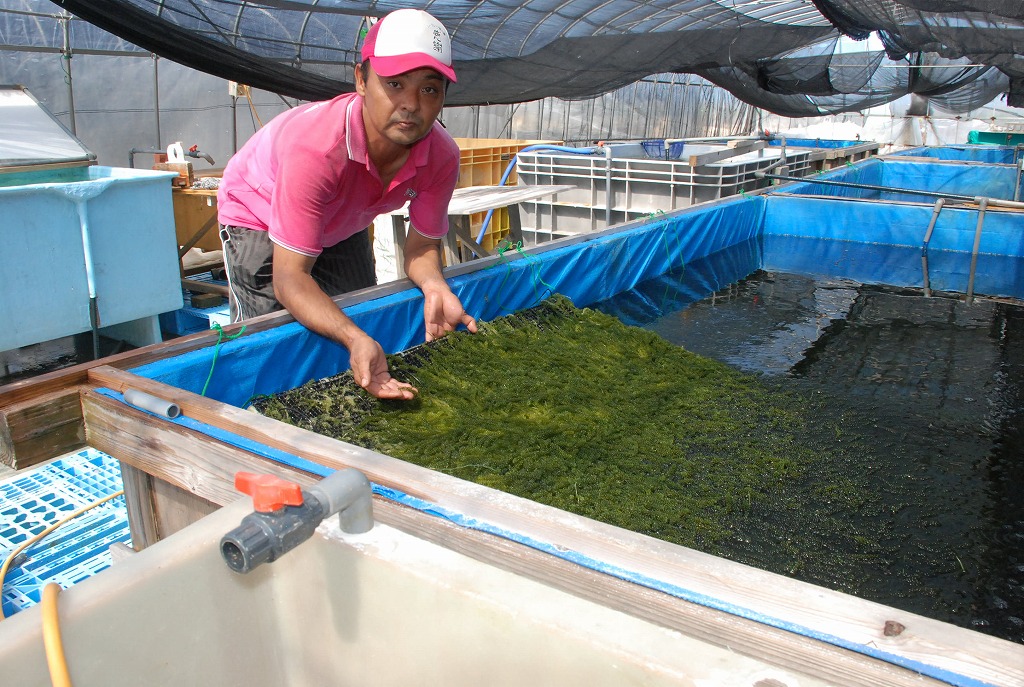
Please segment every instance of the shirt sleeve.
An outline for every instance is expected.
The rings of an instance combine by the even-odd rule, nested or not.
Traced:
[[[432,165],[419,172],[418,177],[427,171],[425,185],[421,186],[417,184],[415,188],[417,195],[410,203],[410,223],[413,229],[428,238],[439,239],[447,235],[449,226],[447,209],[459,177],[459,154],[456,147],[453,154],[449,151],[445,151],[443,162],[436,167]]]

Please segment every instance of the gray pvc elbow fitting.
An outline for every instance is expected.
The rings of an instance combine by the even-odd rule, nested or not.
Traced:
[[[326,506],[325,518],[335,513],[339,514],[339,525],[344,532],[352,534],[366,533],[373,527],[372,498],[371,484],[366,476],[358,470],[350,468],[334,472],[306,490]]]

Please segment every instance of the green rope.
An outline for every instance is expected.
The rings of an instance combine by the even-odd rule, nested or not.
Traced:
[[[215,345],[214,353],[209,372],[200,395],[205,396],[209,384],[212,377],[215,365],[218,357],[222,342],[236,339],[244,333],[246,327],[244,324],[238,332],[230,336],[226,336],[223,329],[219,323],[213,323],[212,328],[218,330],[218,339]]]
[[[534,290],[536,298],[534,305],[541,302],[550,295],[555,293],[554,287],[544,281],[541,275],[541,266],[543,262],[540,258],[527,254],[522,248],[522,241],[519,241],[511,246],[520,254],[523,259],[528,260],[532,270],[534,279]],[[538,284],[543,285],[546,289],[545,293],[538,293]]]
[[[682,243],[679,231],[672,231],[671,235],[674,240],[674,246],[670,245],[668,234],[670,229],[666,226],[663,232],[663,242],[667,255],[669,267],[672,270],[673,256],[678,256],[680,260],[678,267],[681,268],[685,267],[685,262],[682,258]]]
[[[499,244],[496,249],[499,260],[498,265],[510,263],[504,254],[511,249],[519,253],[523,259],[527,260],[533,271],[533,280],[535,295],[537,299],[535,304],[541,302],[549,295],[555,293],[554,288],[540,277],[540,266],[544,263],[541,259],[526,253],[522,248],[522,241],[513,243],[506,237]],[[510,264],[493,298],[498,303],[499,313],[505,309],[504,301],[500,297],[511,272]],[[538,284],[543,285],[548,290],[542,294],[538,292]]]

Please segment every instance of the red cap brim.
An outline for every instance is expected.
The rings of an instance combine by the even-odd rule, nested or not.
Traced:
[[[378,75],[385,76],[394,76],[418,69],[425,68],[433,69],[453,82],[457,82],[454,70],[451,66],[446,65],[429,55],[422,53],[410,53],[396,56],[373,56],[369,57],[370,64]]]

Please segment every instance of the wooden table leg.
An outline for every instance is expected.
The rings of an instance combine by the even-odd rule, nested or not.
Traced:
[[[523,241],[523,237],[519,204],[517,203],[507,207],[509,222],[510,242],[514,244]]]
[[[453,246],[455,243],[455,236],[462,241],[462,248],[468,258],[468,253],[472,252],[479,256],[490,256],[493,254],[481,246],[473,237],[470,231],[469,219],[469,215],[449,215],[450,230],[448,236],[449,241]]]
[[[405,217],[399,214],[392,215],[393,238],[397,276],[400,279],[407,277],[404,268],[405,256],[404,249],[404,245],[406,237]]]

